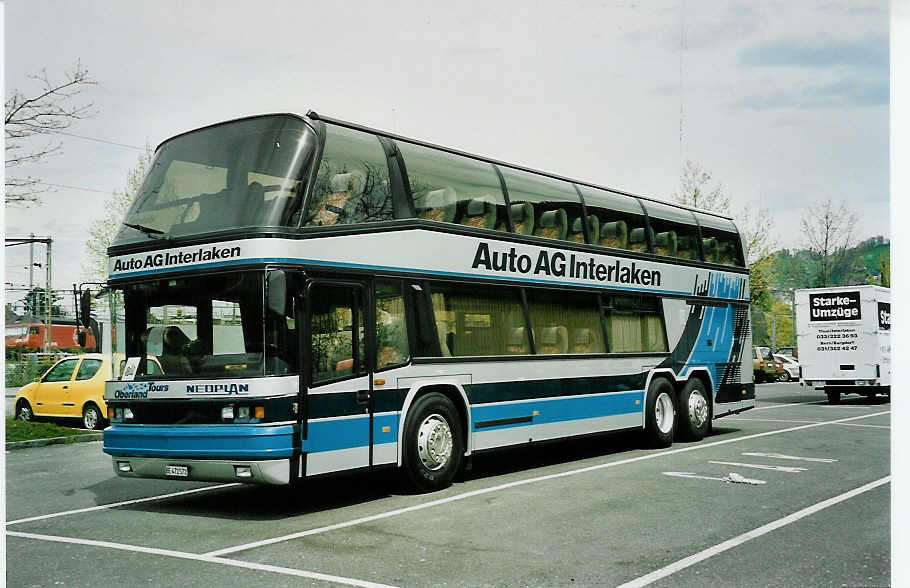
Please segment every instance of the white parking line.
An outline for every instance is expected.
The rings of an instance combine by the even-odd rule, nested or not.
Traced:
[[[769,409],[785,407],[789,407],[801,405],[812,404],[823,404],[828,401],[805,401],[807,402],[792,403],[776,404],[768,406],[762,406],[751,409],[752,411]]]
[[[794,456],[777,453],[749,452],[744,452],[741,454],[745,456],[764,457],[778,459],[789,460],[804,461],[822,463],[835,463],[839,460],[831,458],[822,458],[810,457]]]
[[[731,539],[697,553],[621,585],[619,588],[637,588],[645,586],[723,552],[822,510],[890,482],[890,475],[870,483],[808,507],[777,520],[749,531]]]
[[[717,461],[709,460],[709,463],[721,465],[726,465],[756,469],[796,473],[807,471],[807,468],[787,466],[756,464],[751,464],[735,462]]]
[[[102,541],[10,531],[6,531],[8,536],[47,541],[82,545],[106,548],[138,553],[142,553],[244,568],[259,571],[264,571],[366,588],[390,588],[388,585],[316,572],[216,557],[172,550],[154,548]]]
[[[12,521],[7,521],[5,526],[59,517],[74,514],[114,508],[122,506],[166,499],[169,498],[241,485],[238,483],[230,483],[214,486],[210,486],[172,493],[102,505],[91,507],[36,516]]]
[[[878,428],[889,429],[892,427],[889,425],[877,425],[867,424],[845,423],[838,423],[838,425],[845,426],[865,427],[872,428]]]
[[[219,556],[332,531],[446,504],[472,497],[478,496],[529,484],[561,478],[674,454],[688,452],[773,435],[888,414],[890,410],[883,412],[815,423],[783,429],[684,447],[596,465],[578,469],[520,480],[499,485],[467,492],[427,502],[330,525],[297,532],[290,534],[208,552],[207,556]]]

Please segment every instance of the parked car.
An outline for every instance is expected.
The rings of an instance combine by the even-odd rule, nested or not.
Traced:
[[[789,356],[793,358],[798,360],[798,351],[797,347],[789,346],[779,347],[776,352],[776,354],[784,355]]]
[[[769,347],[753,346],[753,370],[754,382],[759,383],[769,381],[780,381],[785,382],[789,379],[789,375],[780,361],[773,358],[771,351]]]
[[[800,365],[798,361],[791,356],[783,354],[773,354],[774,358],[782,363],[784,370],[788,373],[790,381],[799,381],[799,369]]]
[[[105,382],[113,378],[110,356],[94,353],[65,357],[53,365],[42,377],[20,389],[14,400],[15,419],[28,421],[36,418],[59,419],[81,419],[82,427],[88,429],[103,429],[107,422],[107,407],[103,399]],[[149,357],[148,373],[162,373],[157,358]],[[120,360],[120,369],[125,360]]]

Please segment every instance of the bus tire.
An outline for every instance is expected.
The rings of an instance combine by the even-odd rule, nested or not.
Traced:
[[[697,378],[691,378],[680,392],[678,406],[679,405],[677,430],[680,440],[689,441],[699,441],[707,435],[710,423],[711,415],[710,399],[701,380]]]
[[[104,420],[98,407],[93,403],[89,402],[84,407],[82,413],[82,420],[83,428],[91,430],[98,430],[104,428]]]
[[[464,451],[464,438],[458,412],[450,399],[443,394],[432,392],[418,398],[408,412],[403,435],[403,462],[408,478],[415,487],[422,491],[433,491],[449,486],[460,466]]]
[[[675,393],[672,384],[664,378],[654,378],[648,389],[645,406],[645,444],[652,448],[666,448],[672,444],[676,426],[676,409],[674,399]]]
[[[28,421],[36,420],[34,414],[29,402],[24,399],[20,399],[16,405],[15,416],[15,420]]]
[[[826,393],[829,404],[835,405],[840,404],[840,392],[836,391],[827,391],[826,389]]]

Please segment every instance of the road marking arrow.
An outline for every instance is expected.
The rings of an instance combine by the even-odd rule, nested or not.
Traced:
[[[717,481],[728,483],[741,483],[753,485],[758,485],[767,483],[763,480],[753,479],[746,478],[740,475],[733,473],[723,478],[699,475],[691,472],[663,472],[664,475],[687,478]]]

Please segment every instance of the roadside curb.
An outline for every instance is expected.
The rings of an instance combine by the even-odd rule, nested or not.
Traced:
[[[42,439],[38,439],[6,443],[6,450],[21,449],[35,447],[40,447],[59,444],[67,444],[84,442],[99,441],[103,439],[103,433],[93,433],[66,437],[61,437]]]

